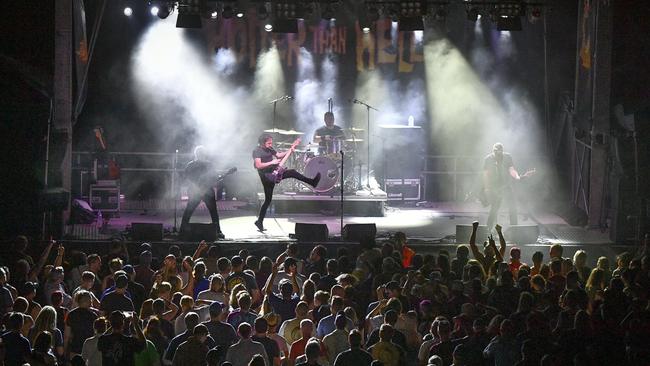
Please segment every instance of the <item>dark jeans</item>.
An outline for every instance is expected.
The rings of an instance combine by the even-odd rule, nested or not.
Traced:
[[[490,205],[490,209],[487,224],[489,232],[493,230],[498,217],[498,212],[503,201],[505,201],[509,208],[509,215],[510,225],[517,225],[518,223],[516,200],[513,189],[511,187],[507,187],[497,192],[488,192],[488,198]]]
[[[264,189],[265,199],[260,209],[258,217],[258,222],[262,223],[265,217],[268,208],[272,200],[273,192],[276,183],[270,182],[267,178],[260,175],[260,178]],[[283,173],[282,179],[291,178],[297,179],[303,182],[311,185],[312,179],[306,177],[295,170],[289,169]]]
[[[209,211],[211,218],[213,224],[216,224],[217,231],[221,232],[215,194],[214,189],[210,188],[209,190],[202,193],[192,193],[189,198],[188,202],[182,217],[181,226],[181,231],[186,230],[189,223],[190,218],[197,207],[202,200],[204,202]]]

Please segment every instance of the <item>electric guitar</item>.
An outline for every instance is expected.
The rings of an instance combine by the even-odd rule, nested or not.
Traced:
[[[269,173],[265,173],[265,176],[270,182],[278,184],[283,178],[283,174],[287,169],[284,165],[288,158],[294,150],[296,146],[300,143],[300,139],[296,139],[292,144],[289,150],[286,151],[286,153],[278,165],[273,171]]]
[[[237,172],[237,167],[231,167],[227,172],[223,174],[218,176],[215,182],[215,185],[221,182],[228,176]]]
[[[490,201],[487,193],[485,187],[482,187],[476,191],[471,191],[466,194],[465,198],[465,202],[477,200],[481,203],[484,208],[490,205]],[[530,169],[520,176],[520,181],[528,178],[536,174],[536,169]],[[495,190],[499,192],[504,190],[508,185],[499,188]]]

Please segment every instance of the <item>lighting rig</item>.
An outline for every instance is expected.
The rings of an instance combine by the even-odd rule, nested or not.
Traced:
[[[373,24],[383,17],[398,23],[398,31],[409,31],[424,30],[424,18],[443,20],[447,17],[449,5],[453,3],[464,6],[468,20],[474,22],[483,17],[494,22],[500,31],[516,31],[522,29],[521,18],[525,16],[532,22],[541,17],[544,0],[365,0],[360,3],[358,18],[360,26],[364,33],[369,33]],[[341,0],[249,0],[245,3],[241,0],[148,0],[151,14],[163,19],[177,10],[178,16],[176,26],[180,28],[201,28],[202,19],[217,19],[220,14],[223,19],[243,18],[249,5],[254,5],[259,20],[266,20],[265,30],[280,33],[297,33],[297,20],[311,18],[316,8],[319,12],[322,20],[334,21],[339,11]],[[124,0],[124,15],[131,16],[134,12],[132,4],[135,0]]]

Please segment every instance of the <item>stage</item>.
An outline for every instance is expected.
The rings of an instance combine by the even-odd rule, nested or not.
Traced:
[[[476,220],[485,224],[488,212],[478,203],[420,202],[418,206],[400,204],[388,201],[384,203],[382,217],[347,215],[343,216],[343,225],[369,223],[376,224],[379,241],[397,231],[405,232],[411,244],[421,253],[435,253],[443,248],[454,254],[456,243],[467,243],[469,238],[456,238],[456,225],[469,225]],[[219,201],[221,228],[227,239],[218,241],[225,252],[235,252],[243,248],[251,250],[278,250],[289,242],[294,241],[295,223],[310,223],[327,224],[330,239],[324,243],[329,249],[358,244],[341,240],[341,217],[323,212],[283,214],[277,212],[269,214],[264,222],[267,231],[263,233],[257,231],[253,223],[256,219],[257,205],[238,201]],[[519,226],[539,226],[539,236],[534,243],[516,243],[522,250],[522,258],[529,258],[537,250],[548,253],[548,245],[559,243],[565,247],[565,256],[569,256],[578,249],[587,248],[591,256],[613,255],[629,247],[613,245],[605,233],[568,225],[560,216],[550,212],[534,212],[534,218],[519,215]],[[110,219],[103,229],[96,224],[69,226],[68,242],[104,242],[113,237],[123,237],[130,241],[129,232],[133,223],[161,223],[165,233],[162,243],[185,245],[197,244],[180,240],[174,229],[174,211],[169,209],[140,209],[120,212],[118,216]],[[210,223],[209,214],[202,203],[192,216],[191,223]],[[506,210],[499,217],[505,233],[509,233]],[[180,225],[181,208],[178,208],[176,226]],[[307,243],[310,247],[315,243]]]

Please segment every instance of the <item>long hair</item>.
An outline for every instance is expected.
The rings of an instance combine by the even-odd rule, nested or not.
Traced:
[[[44,306],[41,310],[35,320],[33,328],[35,330],[32,336],[31,342],[33,343],[41,332],[46,331],[53,333],[56,328],[57,316],[56,310],[51,306]]]
[[[263,146],[267,140],[272,139],[272,137],[271,135],[267,133],[264,133],[260,135],[258,139],[258,144],[261,146]]]

